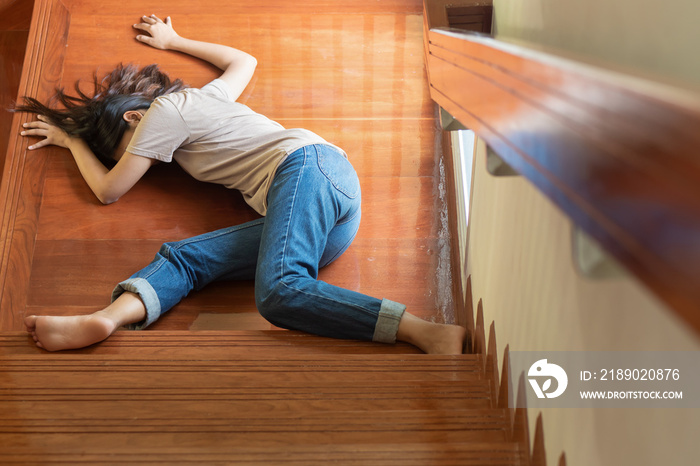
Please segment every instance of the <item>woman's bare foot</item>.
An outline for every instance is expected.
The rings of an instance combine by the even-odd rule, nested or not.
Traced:
[[[120,326],[141,321],[146,317],[146,309],[138,295],[129,292],[125,292],[106,308],[89,315],[67,316],[29,316],[25,318],[25,325],[38,347],[51,351],[55,351],[82,348],[99,342],[107,338]]]
[[[463,353],[463,347],[466,337],[466,328],[457,325],[432,323],[419,318],[405,311],[399,324],[397,336],[397,340],[403,341],[412,344],[428,354],[440,354],[451,355]]]
[[[96,313],[91,315],[67,316],[29,316],[25,318],[25,325],[35,341],[38,347],[51,351],[65,350],[86,347],[101,341],[110,336],[116,328],[113,321]]]

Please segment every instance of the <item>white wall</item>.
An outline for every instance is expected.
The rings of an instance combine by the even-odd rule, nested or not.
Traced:
[[[494,25],[496,38],[520,40],[573,54],[582,59],[629,71],[633,74],[651,77],[687,88],[700,90],[700,65],[697,49],[700,44],[700,0],[494,0]]]
[[[494,178],[485,170],[485,145],[479,141],[476,154],[470,217],[467,274],[471,275],[475,308],[479,298],[483,299],[486,328],[495,320],[500,354],[508,343],[511,351],[560,350],[582,351],[649,350],[700,351],[700,338],[638,282],[629,276],[610,280],[596,281],[581,277],[574,269],[571,251],[571,223],[564,214],[527,181],[520,177]],[[595,466],[696,465],[700,454],[695,436],[700,430],[700,417],[697,410],[607,409],[547,409],[542,411],[549,465],[556,465],[561,451],[566,451],[568,466]],[[533,434],[537,411],[530,410],[529,417]]]

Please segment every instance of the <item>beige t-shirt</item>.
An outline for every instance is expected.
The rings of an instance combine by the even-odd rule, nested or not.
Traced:
[[[192,88],[156,98],[139,124],[127,149],[129,153],[169,163],[174,159],[180,166],[197,180],[220,184],[232,189],[240,190],[246,202],[261,215],[265,215],[267,208],[267,194],[277,168],[287,155],[304,146],[314,144],[328,144],[323,138],[305,129],[288,129],[232,99],[228,85],[218,78],[200,89]]]

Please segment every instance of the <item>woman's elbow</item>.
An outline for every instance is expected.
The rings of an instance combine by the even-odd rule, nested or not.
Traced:
[[[245,69],[252,76],[256,69],[258,63],[256,58],[252,55],[246,54],[245,58],[239,66],[239,69]]]
[[[96,192],[95,194],[99,201],[104,205],[108,205],[113,203],[119,200],[120,196],[115,195],[111,193],[101,193],[103,192],[98,193]]]
[[[258,63],[257,59],[253,56],[252,55],[248,55],[249,59],[248,59],[250,63],[249,66],[254,69],[256,68]]]
[[[113,203],[117,201],[119,199],[106,198],[102,198],[98,197],[99,201],[104,205],[108,205]]]

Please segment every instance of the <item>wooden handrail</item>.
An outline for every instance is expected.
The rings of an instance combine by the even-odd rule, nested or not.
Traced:
[[[698,331],[700,327],[700,142],[700,99],[695,95],[628,76],[613,73],[509,44],[481,35],[451,30],[430,29],[426,56],[432,98],[464,125],[473,130],[501,157],[564,211],[576,225],[590,234],[613,256]]]

